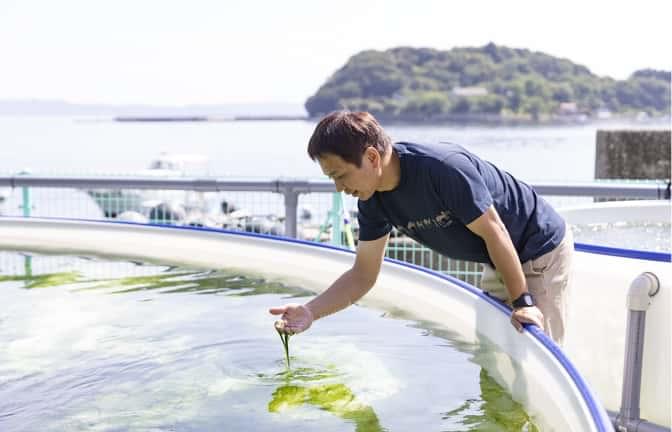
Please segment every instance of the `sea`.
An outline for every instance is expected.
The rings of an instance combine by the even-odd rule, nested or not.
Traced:
[[[317,164],[310,160],[306,153],[307,143],[317,122],[306,120],[274,121],[150,122],[116,122],[112,119],[54,116],[0,116],[0,175],[10,175],[22,172],[50,175],[131,175],[142,172],[161,155],[179,155],[192,162],[185,168],[195,175],[208,175],[234,179],[325,179]],[[596,132],[600,129],[669,128],[669,123],[617,123],[613,122],[557,126],[533,126],[383,125],[394,141],[435,142],[447,141],[459,144],[526,182],[578,182],[594,180]]]

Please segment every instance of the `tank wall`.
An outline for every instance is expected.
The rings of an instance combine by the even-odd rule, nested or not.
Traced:
[[[672,217],[672,204],[668,201],[659,200],[661,201],[634,201],[622,202],[622,201],[599,203],[593,204],[589,206],[581,206],[560,208],[558,211],[565,219],[568,223],[576,225],[604,223],[630,222],[669,223]]]
[[[402,310],[406,316],[432,322],[450,329],[458,339],[468,342],[478,340],[492,347],[474,354],[474,361],[483,366],[521,402],[546,430],[601,430],[596,424],[608,424],[605,412],[599,407],[591,413],[590,390],[577,384],[570,372],[541,340],[530,333],[518,334],[510,324],[507,311],[480,297],[478,291],[421,270],[408,268],[404,265],[387,262],[377,283],[366,299],[369,304],[389,310]],[[297,283],[316,292],[326,289],[331,281],[352,266],[354,255],[348,252],[292,242],[272,240],[249,236],[202,231],[122,224],[3,219],[0,223],[0,248],[4,249],[119,257],[199,267],[238,269],[253,273],[263,268],[263,274],[288,283]],[[442,375],[449,380],[450,371]]]
[[[670,315],[672,308],[672,269],[669,263],[643,260],[576,251],[571,292],[568,307],[568,324],[565,350],[598,395],[608,410],[616,411],[620,410],[627,318],[626,297],[631,283],[637,276],[646,271],[655,273],[661,282],[661,290],[653,299],[646,318],[641,400],[641,418],[661,425],[670,426],[671,386],[670,366],[672,362],[670,342],[672,337]],[[578,207],[558,209],[569,224],[586,224],[628,222],[670,223],[672,206],[669,201],[629,201],[625,202],[610,202]]]

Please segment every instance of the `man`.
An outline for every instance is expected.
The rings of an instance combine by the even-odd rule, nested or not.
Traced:
[[[484,263],[481,287],[492,295],[512,304],[511,322],[521,333],[525,322],[539,326],[558,343],[562,344],[565,328],[566,298],[573,248],[571,233],[560,216],[531,187],[459,146],[452,144],[425,146],[408,143],[393,143],[371,113],[339,111],[329,114],[319,122],[309,142],[308,154],[335,183],[336,188],[358,198],[360,234],[354,265],[334,282],[327,290],[304,305],[294,304],[271,308],[271,314],[281,315],[288,332],[297,333],[308,329],[313,321],[340,310],[356,302],[373,286],[379,273],[390,231],[393,227],[426,246],[448,257]]]

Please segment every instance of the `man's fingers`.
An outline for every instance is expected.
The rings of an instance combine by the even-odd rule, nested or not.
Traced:
[[[514,327],[518,332],[522,332],[523,331],[523,327],[521,323],[512,315],[511,318],[511,322]]]
[[[304,306],[295,304],[288,304],[278,307],[272,307],[268,309],[270,314],[277,315],[281,315],[279,320],[274,324],[277,330],[282,333],[290,335],[301,333],[309,328],[313,319],[311,311]]]
[[[286,306],[282,306],[280,307],[273,307],[269,308],[269,312],[274,315],[280,315],[286,312]]]
[[[512,324],[521,332],[523,328],[523,323],[532,324],[537,325],[543,332],[544,328],[543,321],[543,317],[533,313],[534,311],[521,310],[517,310],[512,313],[511,318]]]
[[[537,316],[533,315],[529,316],[526,315],[521,317],[523,322],[533,324],[539,327],[543,332],[544,328],[543,323],[541,319]]]

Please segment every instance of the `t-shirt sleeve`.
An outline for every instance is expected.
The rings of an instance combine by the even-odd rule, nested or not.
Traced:
[[[375,240],[387,234],[392,230],[392,226],[385,214],[376,201],[376,197],[374,196],[366,201],[358,200],[359,241],[368,241]]]
[[[494,202],[482,176],[475,165],[467,156],[460,154],[455,154],[448,157],[432,169],[432,177],[438,192],[444,204],[464,225],[468,225],[483,214]]]

